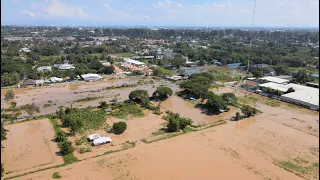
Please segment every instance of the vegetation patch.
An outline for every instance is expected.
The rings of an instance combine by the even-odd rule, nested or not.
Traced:
[[[54,172],[52,176],[53,179],[59,179],[63,177],[58,173],[58,172]]]
[[[100,97],[88,97],[84,98],[76,100],[76,102],[83,102],[95,100],[99,98]]]
[[[312,163],[299,157],[297,157],[297,158],[286,161],[274,161],[275,164],[285,169],[286,170],[306,179],[314,179],[314,178],[318,179],[319,177],[319,163]]]
[[[61,108],[60,108],[57,114],[58,114],[58,118],[61,118],[62,123],[64,127],[69,127],[72,134],[79,132],[79,133],[83,133],[87,131],[100,129],[105,121],[106,119],[106,114],[104,110],[103,109],[95,110],[91,109],[93,108],[77,109],[76,108],[70,109],[66,108],[65,110]]]
[[[141,108],[137,105],[133,103],[119,103],[114,106],[115,111],[111,113],[111,115],[117,118],[122,119],[126,119],[130,114],[133,117],[143,117],[144,115]]]

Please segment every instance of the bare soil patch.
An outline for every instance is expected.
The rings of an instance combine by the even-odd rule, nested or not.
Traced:
[[[64,163],[61,156],[59,156],[59,150],[55,142],[53,142],[54,136],[54,132],[51,124],[48,119],[40,119],[42,120],[32,121],[10,125],[4,127],[8,130],[7,135],[7,140],[1,142],[3,146],[5,147],[1,149],[1,161],[4,165],[6,173],[11,176],[18,172],[20,173],[33,170]]]

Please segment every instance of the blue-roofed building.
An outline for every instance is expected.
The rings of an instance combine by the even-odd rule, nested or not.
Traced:
[[[311,74],[312,77],[320,79],[319,78],[319,74]]]
[[[217,64],[215,65],[222,66],[222,63],[218,61],[213,63]]]
[[[195,73],[200,73],[200,70],[196,69],[184,69],[182,73],[183,76],[189,76]]]
[[[228,67],[238,67],[243,63],[230,63],[232,64],[227,64]]]

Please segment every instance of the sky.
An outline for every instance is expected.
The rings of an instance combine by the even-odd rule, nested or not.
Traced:
[[[67,25],[108,26],[191,26],[214,27],[251,27],[252,23],[255,0],[1,0],[1,25],[50,25],[63,26]],[[256,7],[253,26],[256,27],[319,27],[319,0],[256,0]]]

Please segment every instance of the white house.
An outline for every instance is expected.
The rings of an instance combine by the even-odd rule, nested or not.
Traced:
[[[22,48],[18,51],[21,52],[23,52],[28,53],[26,52],[30,52],[32,51],[28,48],[24,48],[26,47]]]
[[[82,80],[89,81],[93,81],[102,79],[102,77],[96,74],[84,74],[80,76],[84,79]]]
[[[50,81],[54,83],[58,82],[62,82],[64,80],[62,78],[52,77],[51,76]]]
[[[48,66],[42,66],[38,68],[37,71],[42,72],[51,71],[52,69],[52,67]]]
[[[75,67],[73,65],[69,64],[62,64],[58,66],[58,69],[63,70],[68,70],[75,69]]]

